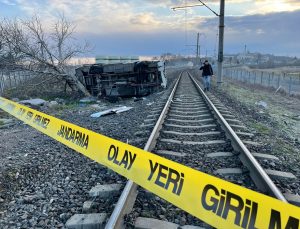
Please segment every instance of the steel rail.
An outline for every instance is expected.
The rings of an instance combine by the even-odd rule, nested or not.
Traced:
[[[132,181],[128,180],[116,205],[113,212],[108,221],[104,229],[119,229],[125,227],[124,222],[124,216],[129,213],[133,207],[137,194],[138,185]],[[175,83],[174,87],[161,113],[156,123],[146,144],[143,150],[149,151],[149,152],[153,150],[156,144],[159,133],[162,127],[162,125],[165,119],[173,98],[177,88],[183,72],[181,72],[178,78]]]
[[[284,202],[288,202],[287,201],[281,192],[276,186],[261,166],[244,144],[231,127],[221,114],[208,97],[203,91],[192,75],[188,72],[189,77],[191,78],[194,83],[196,87],[207,103],[210,108],[213,112],[217,120],[221,127],[225,132],[227,138],[231,140],[231,143],[235,151],[239,152],[239,156],[242,163],[248,168],[251,177],[253,181],[260,190],[269,194]]]

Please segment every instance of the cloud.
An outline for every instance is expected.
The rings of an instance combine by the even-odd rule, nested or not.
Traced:
[[[170,52],[175,53],[183,53],[184,49],[186,48],[183,43],[184,39],[184,34],[174,30],[155,32],[143,32],[134,34],[132,33],[101,34],[93,34],[87,33],[83,34],[79,34],[79,39],[87,39],[92,43],[97,44],[94,49],[90,54],[91,56],[96,55],[158,55],[162,53]]]
[[[14,1],[10,0],[1,0],[0,2],[7,5],[11,6],[15,6],[16,4]]]
[[[248,44],[248,47],[251,47],[252,51],[261,51],[281,54],[285,55],[290,53],[294,55],[300,55],[300,45],[297,38],[300,34],[298,22],[300,18],[300,10],[296,11],[290,12],[282,12],[262,15],[260,14],[241,17],[228,17],[225,21],[226,26],[225,29],[225,40],[227,43],[227,50],[233,49],[238,46],[241,47],[245,44]]]
[[[122,1],[114,0],[91,0],[87,1],[77,0],[30,0],[1,0],[6,2],[15,3],[29,16],[37,12],[43,17],[46,23],[51,24],[48,22],[56,18],[59,12],[64,12],[65,16],[70,19],[76,21],[78,32],[103,33],[136,32],[148,30],[158,30],[163,31],[171,28],[182,31],[186,28],[190,30],[197,29],[197,25],[199,21],[204,21],[208,18],[216,17],[205,7],[198,7],[190,9],[186,11],[179,11],[173,12],[170,6],[199,3],[197,0],[190,1],[180,0],[126,0]],[[275,1],[271,0],[227,0],[225,8],[226,10],[226,15],[248,15],[257,14],[257,12],[266,13],[288,10],[300,9],[300,2],[297,0],[279,0]],[[219,0],[205,0],[206,3],[218,12],[219,6]]]
[[[166,19],[152,12],[154,8],[159,7],[151,3],[138,5],[138,11],[136,11],[136,7],[133,1],[122,1],[122,2],[115,0],[91,0],[87,1],[75,0],[71,1],[67,0],[48,0],[46,4],[45,1],[31,0],[33,1],[17,0],[19,6],[25,13],[29,17],[35,13],[37,13],[44,19],[45,23],[50,24],[49,21],[54,20],[57,16],[59,12],[63,12],[66,17],[76,22],[78,31],[83,32],[102,33],[126,31],[144,31],[146,26],[148,30],[157,29],[158,25],[162,26],[162,29],[169,27],[172,20],[168,20],[168,15]],[[168,12],[172,12],[169,8]]]
[[[256,34],[265,34],[265,31],[264,30],[259,28],[259,29],[256,30]]]
[[[275,0],[277,1],[271,0],[255,0],[253,9],[250,9],[246,12],[249,14],[257,14],[258,12],[262,14],[265,14],[275,12],[294,11],[299,10],[300,8],[300,1],[298,0]]]
[[[186,44],[194,44],[197,32],[206,34],[200,37],[202,50],[208,50],[209,54],[213,53],[217,45],[216,35],[218,31],[218,18],[204,7],[198,7],[184,11],[172,11],[170,6],[183,5],[185,0],[90,0],[86,1],[78,0],[13,0],[2,0],[2,2],[13,3],[23,12],[22,17],[30,17],[35,12],[39,13],[47,25],[56,18],[59,12],[63,12],[67,18],[74,21],[77,25],[78,36],[85,38],[97,46],[96,53],[117,54],[159,54],[165,51],[177,53],[187,50]],[[225,52],[239,51],[246,44],[253,50],[277,53],[293,53],[300,52],[300,43],[296,41],[300,35],[298,24],[300,17],[300,0],[226,0],[225,13]],[[219,0],[204,1],[217,12],[219,8]],[[200,3],[196,0],[191,1],[185,1],[189,4]],[[189,51],[194,53],[193,46]]]
[[[142,14],[138,14],[131,17],[130,21],[132,24],[139,25],[150,25],[155,26],[153,25],[157,25],[161,24],[155,19],[154,18],[154,14],[152,13],[140,13]]]

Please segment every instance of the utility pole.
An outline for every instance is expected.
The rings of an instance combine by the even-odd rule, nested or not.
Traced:
[[[198,31],[197,36],[196,45],[185,45],[187,46],[191,46],[196,47],[196,60],[197,64],[200,63],[201,56],[200,47],[201,47],[200,42],[200,35],[204,35],[205,37],[205,34],[203,33],[199,33]]]
[[[196,48],[197,46],[196,54],[197,59],[198,58],[200,54],[199,53],[199,31],[197,34],[197,43]]]
[[[223,62],[223,58],[224,52],[223,54],[224,38],[224,20],[225,4],[225,0],[220,0],[220,6],[219,23],[219,39],[218,56],[218,71],[217,82],[221,87],[222,79]]]
[[[225,5],[225,0],[220,0],[220,12],[219,14],[217,13],[207,5],[202,1],[204,0],[197,0],[202,4],[200,5],[193,5],[185,6],[173,7],[171,8],[175,11],[177,9],[184,9],[188,7],[203,6],[204,6],[217,16],[219,17],[219,37],[218,56],[218,70],[217,83],[220,87],[221,86],[222,80],[223,60],[224,52],[223,54],[224,44],[224,25]]]
[[[195,64],[199,64],[201,57],[200,50],[199,39],[200,35],[198,31],[197,36],[197,47],[196,45],[197,51],[197,56],[196,61],[197,63]]]

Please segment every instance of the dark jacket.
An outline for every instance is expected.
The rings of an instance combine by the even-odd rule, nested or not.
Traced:
[[[213,75],[213,71],[211,66],[209,63],[208,65],[204,65],[199,69],[202,70],[203,70],[202,75],[203,76],[209,76]]]

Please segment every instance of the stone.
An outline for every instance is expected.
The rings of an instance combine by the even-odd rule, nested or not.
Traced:
[[[65,104],[66,103],[64,99],[60,98],[55,98],[55,101],[59,103],[60,104]]]
[[[97,99],[94,97],[87,97],[80,99],[80,101],[78,102],[83,103],[92,103],[96,102]]]
[[[138,229],[151,229],[155,228],[160,229],[166,228],[171,229],[176,229],[180,226],[177,224],[173,223],[156,219],[152,218],[138,217],[136,220],[135,224],[135,228]]]
[[[101,198],[106,198],[114,196],[118,194],[122,185],[120,184],[110,184],[106,185],[98,185],[94,187],[89,191],[89,195],[92,197],[97,197],[97,196]]]
[[[29,195],[24,197],[23,196],[23,201],[25,204],[29,204],[33,203],[36,199],[38,199],[37,195]]]
[[[94,104],[90,105],[90,108],[95,109],[102,109],[105,107],[98,105],[100,104]]]
[[[85,201],[83,205],[83,210],[82,208],[83,212],[84,213],[88,213],[95,205],[96,204],[92,201]]]
[[[51,101],[46,105],[51,108],[52,108],[59,105],[60,104],[56,101]]]
[[[258,101],[260,102],[255,102],[255,106],[256,105],[262,108],[266,109],[268,107],[267,103],[263,101]]]
[[[66,227],[70,229],[83,229],[81,228],[90,229],[101,229],[105,227],[105,223],[107,216],[107,214],[105,213],[93,213],[91,214],[76,214],[71,217],[66,223]]]
[[[46,102],[45,100],[38,98],[35,99],[25,100],[20,101],[21,104],[27,104],[35,106],[41,106],[45,104]]]

